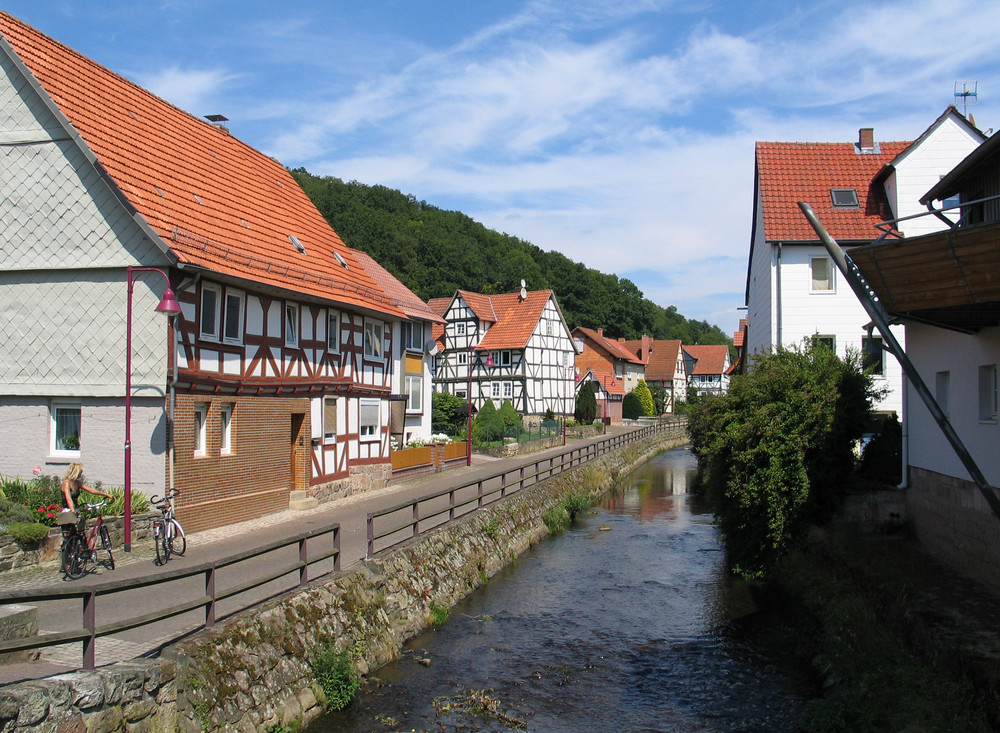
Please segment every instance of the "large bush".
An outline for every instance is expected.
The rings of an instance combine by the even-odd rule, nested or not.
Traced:
[[[505,400],[502,404],[499,413],[502,422],[507,433],[514,435],[519,434],[522,426],[522,419],[513,406],[511,400]]]
[[[623,399],[622,408],[622,415],[624,419],[636,419],[645,415],[645,410],[641,400],[636,393],[633,391],[626,394]]]
[[[597,416],[597,405],[593,382],[587,379],[581,386],[577,394],[574,416],[575,420],[582,425],[588,425],[592,423]]]
[[[452,436],[459,435],[466,426],[468,401],[464,398],[445,392],[433,392],[432,397],[432,428],[435,433],[442,433]]]
[[[645,380],[640,380],[637,385],[634,391],[636,395],[643,407],[644,415],[649,416],[653,416],[657,414],[653,396]]]
[[[502,417],[491,400],[487,398],[473,420],[473,444],[475,445],[502,440],[504,433],[504,426]]]
[[[828,347],[808,345],[800,349],[782,349],[757,359],[750,373],[733,378],[728,395],[705,401],[689,420],[692,444],[704,473],[703,478],[717,521],[724,534],[734,571],[746,577],[760,577],[799,540],[809,522],[822,519],[840,505],[855,468],[854,446],[869,423],[872,401],[878,396],[871,377],[863,373],[857,354],[842,362]]]

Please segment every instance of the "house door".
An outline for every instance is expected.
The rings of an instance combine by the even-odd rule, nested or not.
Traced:
[[[292,413],[291,418],[290,443],[290,478],[289,489],[293,491],[306,489],[306,469],[308,465],[308,450],[304,435],[305,413]]]

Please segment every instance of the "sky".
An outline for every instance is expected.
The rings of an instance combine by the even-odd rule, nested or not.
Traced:
[[[993,0],[851,0],[800,2],[781,0],[281,0],[5,0],[3,10],[195,115],[224,114],[231,133],[293,169],[394,188],[442,209],[462,211],[483,224],[635,283],[654,302],[732,333],[741,318],[751,229],[755,140],[855,142],[860,127],[873,127],[878,141],[913,140],[955,101],[956,81],[976,83],[976,105],[968,108],[983,131],[1000,125],[995,100],[1000,93],[1000,3]]]

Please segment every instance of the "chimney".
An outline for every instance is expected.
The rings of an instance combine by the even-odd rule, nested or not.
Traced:
[[[873,128],[861,128],[859,131],[859,146],[862,151],[870,150],[874,149],[874,132]]]
[[[598,327],[597,332],[598,337],[603,338],[604,334],[603,332],[603,328],[599,328]]]
[[[642,335],[641,340],[641,348],[644,358],[648,359],[649,354],[652,352],[651,340],[648,335]]]

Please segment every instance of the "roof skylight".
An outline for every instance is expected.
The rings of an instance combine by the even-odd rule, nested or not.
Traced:
[[[831,189],[832,206],[839,208],[856,208],[860,205],[856,189]]]
[[[334,251],[334,255],[339,264],[346,269],[349,269],[348,265],[344,258],[340,254],[339,252]]]
[[[288,235],[288,237],[291,242],[300,253],[306,254],[306,250],[304,246],[298,239],[295,235]]]

